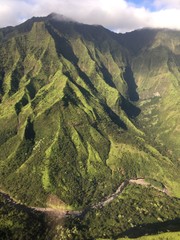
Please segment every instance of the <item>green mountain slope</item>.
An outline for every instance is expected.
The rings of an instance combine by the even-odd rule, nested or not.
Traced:
[[[180,153],[179,150],[179,124],[180,126],[179,117],[179,80],[180,76],[179,69],[180,62],[179,55],[179,43],[180,33],[177,31],[167,30],[165,29],[160,31],[156,30],[147,30],[149,29],[127,34],[130,40],[135,39],[141,44],[141,48],[137,54],[136,52],[132,60],[133,71],[138,87],[138,92],[140,96],[140,101],[139,105],[142,110],[141,120],[143,117],[146,129],[153,129],[154,135],[153,137],[162,145],[168,146],[167,152],[174,154],[178,157]],[[135,49],[136,45],[129,41],[128,45],[131,49]],[[137,38],[141,36],[141,40]],[[122,37],[126,39],[126,36]]]
[[[171,197],[179,197],[179,152],[179,68],[180,64],[179,51],[179,32],[167,30],[142,30],[123,35],[114,34],[101,26],[89,26],[70,21],[57,21],[55,15],[51,13],[48,17],[40,18],[33,18],[14,28],[5,28],[0,30],[0,172],[1,188],[15,198],[30,206],[58,206],[50,200],[55,198],[62,203],[62,207],[68,209],[83,209],[90,204],[94,204],[116,191],[119,185],[126,179],[144,178],[156,185],[166,189]],[[178,211],[174,210],[173,214],[163,220],[173,219],[178,216]],[[141,197],[141,190],[136,194]],[[153,198],[153,194],[146,198]]]
[[[180,99],[179,94],[179,82],[180,76],[179,67],[180,63],[179,54],[179,43],[180,35],[179,31],[169,30],[168,29],[158,30],[145,29],[126,34],[120,37],[120,41],[123,45],[131,50],[131,63],[132,69],[137,86],[137,90],[139,95],[138,107],[141,109],[141,113],[137,119],[139,126],[145,133],[153,146],[161,152],[162,154],[167,156],[179,166],[179,161],[180,151],[179,147],[180,139],[179,129],[180,123],[179,119],[180,115],[179,108]],[[136,41],[139,44],[136,46]]]

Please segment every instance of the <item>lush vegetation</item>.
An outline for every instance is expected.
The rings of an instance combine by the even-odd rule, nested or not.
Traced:
[[[136,186],[132,185],[127,187],[122,194],[118,197],[112,202],[107,205],[103,208],[97,209],[91,209],[79,223],[76,219],[71,221],[72,227],[75,225],[79,226],[79,233],[81,239],[90,239],[105,238],[116,239],[119,237],[138,237],[149,234],[156,234],[160,232],[173,231],[178,231],[180,221],[177,217],[180,213],[180,209],[179,207],[180,201],[177,199],[169,197],[164,194],[150,188]],[[140,198],[140,194],[142,194]]]
[[[24,206],[18,205],[14,205],[7,199],[1,194],[0,195],[0,239],[6,240],[13,239],[11,240],[30,239],[43,239],[45,227],[45,219],[43,215]]]
[[[179,92],[180,66],[179,32],[167,30],[142,30],[122,35],[113,33],[100,26],[90,26],[73,22],[57,21],[52,15],[45,18],[34,18],[17,27],[1,29],[0,34],[0,166],[0,178],[1,188],[26,205],[47,207],[52,206],[51,195],[58,200],[59,207],[66,209],[83,209],[90,205],[98,202],[108,195],[112,194],[125,179],[136,178],[145,178],[149,183],[162,190],[166,188],[168,193],[172,198],[163,195],[161,203],[156,199],[158,192],[146,189],[129,187],[125,196],[119,198],[103,209],[87,213],[81,225],[85,230],[86,237],[116,237],[128,229],[139,225],[162,221],[172,220],[179,217],[178,207],[179,201],[172,197],[180,197],[179,185],[180,177],[178,173],[179,167],[179,146],[180,142],[179,125],[179,106],[180,96]],[[67,229],[57,225],[57,236],[61,233],[79,237],[84,236],[78,224],[73,221],[75,228],[69,223]],[[142,194],[147,197],[139,203],[136,199],[141,198]],[[117,217],[126,214],[129,219]],[[137,208],[145,210],[137,214]],[[158,206],[162,206],[162,212],[158,211]],[[166,205],[171,202],[167,213]],[[152,201],[151,206],[146,203]],[[126,204],[128,208],[121,208]]]
[[[178,240],[180,236],[180,232],[170,232],[166,233],[163,233],[155,235],[149,236],[145,236],[138,238],[130,238],[133,240],[133,239],[140,240],[165,240],[163,239],[170,240]],[[120,238],[117,240],[124,240],[128,238],[126,238]],[[100,240],[106,240],[104,239],[97,239]]]

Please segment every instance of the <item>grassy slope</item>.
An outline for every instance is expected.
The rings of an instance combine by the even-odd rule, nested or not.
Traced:
[[[178,240],[180,236],[180,232],[177,232],[173,233],[164,233],[156,235],[150,236],[145,236],[138,238],[135,239],[139,240],[159,240],[163,239],[170,240]],[[126,239],[128,238],[123,238]],[[121,239],[123,239],[122,237]]]
[[[136,31],[122,35],[119,35],[119,40],[124,46],[130,50],[131,54],[130,61],[134,77],[138,88],[137,89],[139,94],[140,100],[138,104],[142,111],[138,119],[140,123],[140,128],[148,134],[149,139],[152,138],[152,143],[155,142],[156,148],[160,147],[161,152],[166,155],[179,161],[179,141],[180,143],[179,134],[179,97],[179,68],[180,62],[179,55],[180,51],[179,46],[179,33],[178,31],[163,29],[165,30],[151,29],[144,29],[142,30]]]
[[[178,56],[179,52],[178,46],[179,42],[179,32],[163,30],[158,33],[151,44],[147,49],[143,50],[133,59],[132,64],[135,78],[137,82],[140,99],[138,106],[142,109],[142,113],[138,118],[139,123],[149,137],[152,145],[164,155],[168,156],[175,165],[179,168],[179,155],[180,157],[179,146],[180,141],[179,134],[179,104],[180,100],[179,93],[179,64],[180,64]],[[174,193],[179,196],[179,188],[174,182]]]
[[[141,99],[140,103],[143,113],[140,117],[145,126],[151,128],[151,133],[158,143],[166,148],[166,153],[173,157],[173,153],[177,161],[180,153],[179,150],[179,144],[180,140],[178,127],[180,123],[179,120],[179,113],[178,108],[180,100],[179,95],[179,67],[180,63],[179,58],[179,32],[163,30],[157,34],[153,42],[148,49],[144,50],[134,59],[133,64],[134,74],[137,81],[138,88]]]
[[[172,233],[173,232],[167,232],[169,233],[165,233],[149,236],[145,236],[137,238],[132,238],[130,239],[143,240],[164,240],[162,239],[171,240],[178,240],[180,236],[180,232],[176,232]],[[125,240],[129,238],[127,238],[118,238],[118,240]],[[100,239],[97,240],[106,240],[102,238]]]
[[[173,80],[166,86],[168,93],[164,90],[160,107],[162,111],[158,111],[156,107],[159,103],[159,97],[154,97],[153,93],[158,90],[143,82],[147,73],[151,55],[151,63],[157,57],[153,50],[159,46],[152,46],[149,52],[142,52],[133,60],[132,67],[141,98],[139,104],[142,111],[138,118],[138,129],[136,121],[129,118],[134,114],[138,114],[139,109],[131,104],[129,100],[131,93],[125,80],[130,73],[125,74],[127,63],[127,51],[122,48],[112,33],[101,27],[85,26],[80,24],[63,22],[60,24],[52,20],[44,21],[35,19],[35,23],[31,20],[14,32],[3,33],[5,41],[0,43],[2,63],[0,67],[1,77],[0,81],[1,85],[0,123],[2,127],[0,131],[0,174],[2,187],[10,192],[15,197],[28,204],[40,206],[49,206],[48,200],[51,195],[60,198],[65,203],[67,208],[76,208],[83,207],[92,202],[97,202],[114,191],[124,178],[143,177],[154,179],[168,187],[170,193],[175,196],[179,196],[178,185],[177,161],[170,161],[168,152],[162,150],[159,143],[153,147],[148,132],[144,133],[143,124],[150,124],[144,116],[151,108],[158,112],[158,119],[163,119],[167,109],[178,112],[177,108],[171,106],[167,107],[166,103],[171,96],[177,96],[174,101],[178,99],[177,90],[171,90],[173,83],[177,81],[168,70],[167,67],[163,68],[160,78],[168,74]],[[167,55],[167,51],[162,49],[162,68]],[[161,127],[168,129],[169,117]],[[178,119],[175,114],[173,124],[178,126]],[[150,74],[149,79],[154,84],[156,78]],[[160,131],[153,127],[153,133],[160,135]],[[147,96],[148,100],[141,100],[146,93],[152,94]],[[172,139],[178,130],[173,128]],[[178,143],[177,138],[173,140],[173,145]],[[156,140],[162,141],[163,135]]]

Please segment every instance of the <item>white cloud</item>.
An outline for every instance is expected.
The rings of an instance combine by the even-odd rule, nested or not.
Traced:
[[[176,8],[180,9],[180,0],[154,0],[154,6],[161,8],[163,7],[164,8]]]
[[[159,12],[154,12],[152,15],[152,19],[151,23],[152,27],[169,28],[176,29],[180,29],[180,10],[178,9],[164,9],[166,10],[157,11]]]
[[[122,32],[144,27],[159,27],[176,28],[180,29],[180,0],[154,0],[153,4],[157,9],[154,13],[144,7],[138,7],[133,4],[128,2],[124,0],[85,0],[38,0],[0,0],[0,28],[9,25],[15,25],[33,16],[45,16],[52,12],[56,12],[64,15],[68,17],[84,23],[95,24],[99,24],[113,30]]]

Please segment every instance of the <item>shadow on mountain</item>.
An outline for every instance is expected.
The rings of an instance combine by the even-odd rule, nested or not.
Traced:
[[[116,87],[113,81],[112,80],[112,76],[108,71],[104,65],[100,65],[102,66],[100,67],[99,68],[103,75],[103,80],[111,87],[116,88]]]
[[[154,235],[159,233],[172,232],[180,231],[180,218],[177,218],[173,220],[169,220],[165,222],[152,223],[150,224],[142,225],[132,228],[117,236],[117,238],[124,237],[135,238],[140,237],[146,235]]]
[[[105,45],[107,46],[107,42],[106,42],[108,37],[109,37],[111,33],[112,32],[100,25],[95,25],[79,24],[75,24],[74,27],[75,31],[76,31],[82,36],[85,41],[92,41],[94,43],[95,47],[99,49],[101,51],[103,51]],[[104,44],[105,42],[106,44]]]
[[[48,30],[53,38],[55,43],[56,51],[59,57],[62,55],[62,56],[75,65],[77,65],[78,61],[78,59],[75,55],[70,45],[67,40],[63,37],[59,36],[55,31],[52,30],[54,29],[48,28]]]
[[[58,56],[62,56],[61,55],[75,66],[79,76],[83,79],[88,86],[95,92],[97,92],[94,86],[87,75],[79,68],[78,63],[78,59],[75,55],[71,46],[70,47],[70,43],[63,37],[61,37],[49,26],[47,26],[47,28],[52,37],[53,37],[55,44],[56,49]]]
[[[102,105],[104,109],[110,118],[114,123],[120,127],[125,130],[127,130],[127,127],[125,123],[121,120],[117,114],[113,111],[112,110],[110,107],[105,104]]]
[[[15,104],[15,110],[17,115],[19,115],[19,113],[20,113],[22,108],[28,104],[28,101],[26,96],[24,95],[21,99],[20,101]]]
[[[87,75],[77,66],[77,70],[79,75],[90,88],[91,88],[94,93],[97,93],[97,90],[96,89]]]
[[[36,90],[32,81],[32,79],[30,82],[26,87],[28,91],[30,98],[33,99],[34,98],[36,94]]]
[[[4,70],[0,70],[0,94],[4,94],[3,85],[5,75],[5,71]]]
[[[10,96],[17,92],[19,88],[20,79],[23,77],[24,73],[24,67],[22,66],[21,65],[19,62],[15,70],[12,72],[11,77],[11,88],[10,93],[9,91]]]
[[[35,136],[34,126],[29,117],[28,119],[25,131],[25,139],[28,140],[32,140],[30,141],[34,142]]]
[[[128,86],[128,91],[129,99],[132,101],[137,101],[139,100],[139,96],[136,90],[137,88],[137,84],[136,86],[135,80],[133,74],[133,73],[130,66],[127,66],[125,69],[124,74],[123,72],[123,77],[126,82]]]
[[[120,105],[122,109],[127,115],[129,118],[134,118],[138,116],[141,112],[140,108],[139,108],[135,106],[121,95],[121,101]]]
[[[74,80],[70,74],[70,73],[66,71],[67,72],[63,72],[64,75],[77,87],[86,98],[88,101],[90,98],[90,93],[84,88],[76,82]]]
[[[132,53],[136,54],[135,55],[139,53],[139,51],[145,47],[147,47],[151,45],[155,37],[159,30],[160,29],[143,29],[141,30],[135,30],[135,31],[123,34],[119,34],[117,38],[121,45],[129,49]]]

